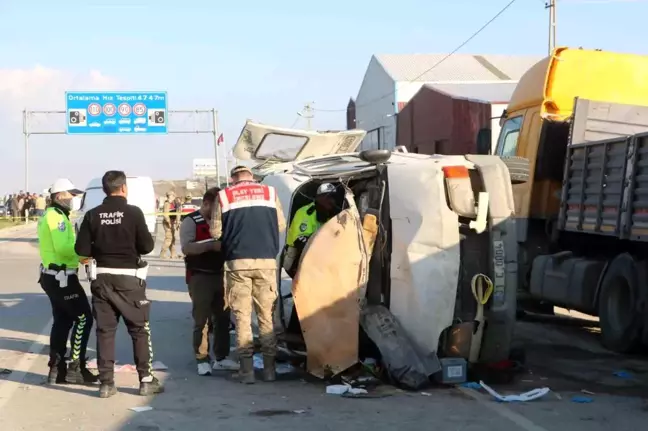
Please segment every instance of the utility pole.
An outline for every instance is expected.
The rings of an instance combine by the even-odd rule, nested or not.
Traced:
[[[545,8],[549,10],[549,54],[551,54],[555,48],[556,44],[556,0],[550,0],[546,3]]]
[[[311,103],[306,103],[302,111],[297,113],[300,117],[305,118],[307,121],[307,129],[305,130],[311,130],[311,121],[313,117],[314,119],[314,110],[313,106],[314,102],[309,102]]]

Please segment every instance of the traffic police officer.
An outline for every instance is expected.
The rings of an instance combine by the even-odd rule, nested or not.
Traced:
[[[164,241],[159,258],[166,258],[166,251],[169,250],[169,258],[173,259],[175,255],[174,251],[176,239],[176,232],[178,229],[177,212],[180,212],[180,207],[176,203],[175,193],[173,191],[169,191],[166,195],[166,199],[163,205],[163,227],[165,235]]]
[[[289,228],[286,241],[286,249],[284,255],[283,266],[286,271],[291,277],[295,276],[300,256],[307,241],[321,226],[333,216],[336,208],[335,194],[336,190],[335,185],[328,183],[323,183],[317,189],[315,201],[300,208],[295,214]]]
[[[211,223],[211,233],[213,238],[221,240],[221,248],[224,260],[226,305],[230,307],[236,321],[237,348],[240,362],[239,377],[243,383],[254,383],[253,353],[254,349],[251,321],[252,303],[254,305],[258,320],[261,346],[264,366],[263,375],[265,381],[275,381],[276,341],[273,324],[273,309],[277,294],[277,267],[276,258],[279,251],[279,233],[285,230],[285,218],[274,188],[254,181],[252,172],[246,166],[237,166],[231,170],[233,185],[221,190],[214,205]]]
[[[41,272],[39,283],[49,298],[52,306],[53,322],[50,335],[50,351],[48,383],[72,383],[79,384],[97,382],[97,377],[86,368],[86,353],[88,341],[93,322],[90,306],[85,292],[78,279],[79,256],[75,252],[75,234],[69,216],[73,196],[81,194],[68,179],[56,180],[50,189],[52,203],[39,220],[37,229],[41,262]],[[70,363],[66,365],[65,361],[67,340],[72,328],[70,339],[72,349]]]
[[[124,319],[128,332],[133,342],[135,363],[140,381],[139,394],[145,396],[162,392],[163,388],[152,372],[152,347],[149,328],[150,302],[145,295],[147,263],[140,256],[150,253],[154,247],[154,240],[148,230],[143,213],[138,207],[126,204],[127,191],[126,175],[120,171],[107,171],[102,178],[102,187],[107,196],[101,205],[87,212],[80,227],[75,248],[77,255],[91,257],[90,273],[93,310],[97,325],[98,361],[99,377],[101,384],[99,396],[106,399],[117,392],[114,382],[115,336],[120,316]]]

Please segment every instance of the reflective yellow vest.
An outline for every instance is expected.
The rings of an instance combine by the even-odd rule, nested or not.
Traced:
[[[286,243],[289,246],[293,246],[298,237],[309,237],[319,229],[322,224],[318,221],[314,202],[299,209],[296,213],[292,221],[288,231]]]
[[[39,245],[39,250],[43,266],[47,269],[51,263],[60,266],[65,265],[67,269],[76,269],[79,265],[79,257],[75,251],[75,234],[72,224],[67,216],[63,212],[50,206],[39,220],[37,229]]]

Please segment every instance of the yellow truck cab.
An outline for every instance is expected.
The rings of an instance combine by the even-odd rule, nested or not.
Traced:
[[[595,50],[556,48],[551,55],[530,68],[521,78],[501,119],[501,129],[495,153],[508,165],[512,180],[516,214],[516,228],[519,247],[519,284],[532,302],[551,306],[557,305],[600,316],[603,344],[616,351],[630,351],[642,339],[648,343],[648,316],[647,279],[635,282],[645,272],[648,255],[646,244],[601,230],[601,220],[614,204],[604,204],[612,187],[612,177],[618,174],[619,195],[625,195],[630,183],[625,176],[631,169],[626,161],[632,159],[636,146],[625,143],[629,136],[637,136],[633,142],[645,142],[637,133],[648,130],[648,58],[648,57]],[[611,148],[620,148],[622,165],[613,175],[605,167],[614,152]],[[597,228],[589,231],[583,228],[583,214],[591,209],[600,213],[592,216]],[[581,211],[580,221],[567,230],[564,220],[574,211]],[[576,198],[570,193],[576,189],[581,190]],[[593,189],[598,190],[596,196],[589,195]]]
[[[523,157],[529,161],[529,175],[527,184],[515,191],[517,217],[546,219],[557,216],[559,207],[565,148],[551,148],[552,141],[565,139],[569,129],[569,120],[573,113],[574,99],[578,97],[591,100],[634,105],[648,105],[648,56],[643,56],[579,49],[557,48],[550,57],[544,59],[529,69],[520,80],[512,96],[504,115],[496,150],[497,155]]]

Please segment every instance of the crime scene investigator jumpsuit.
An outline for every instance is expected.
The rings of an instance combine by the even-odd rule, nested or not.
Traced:
[[[241,181],[221,191],[214,205],[211,223],[211,233],[213,238],[220,239],[224,261],[225,281],[225,302],[235,317],[237,348],[241,366],[239,376],[253,381],[254,376],[252,358],[254,351],[251,317],[253,303],[258,318],[261,347],[264,359],[264,371],[274,367],[276,352],[276,341],[273,324],[273,310],[277,294],[277,263],[276,258],[279,252],[279,233],[285,231],[285,219],[275,188],[252,181]]]
[[[71,354],[71,360],[80,362],[81,366],[85,368],[87,346],[93,322],[90,306],[85,292],[78,279],[79,256],[75,253],[75,236],[73,227],[69,219],[69,210],[54,203],[39,220],[37,230],[42,267],[39,282],[42,288],[49,297],[52,307],[53,323],[50,335],[49,367],[59,366],[59,370],[65,369],[65,357],[67,349],[67,339],[70,334]]]
[[[107,196],[101,205],[87,212],[80,227],[76,244],[76,251],[79,255],[91,257],[97,261],[97,279],[91,282],[92,302],[96,324],[99,379],[102,384],[114,384],[115,337],[120,317],[123,318],[133,343],[135,364],[141,381],[145,378],[153,378],[152,359],[153,351],[151,342],[149,321],[151,304],[146,295],[146,281],[135,277],[135,270],[143,265],[140,256],[151,252],[154,247],[154,241],[149,231],[142,211],[137,207],[127,204],[126,198],[118,196]]]

